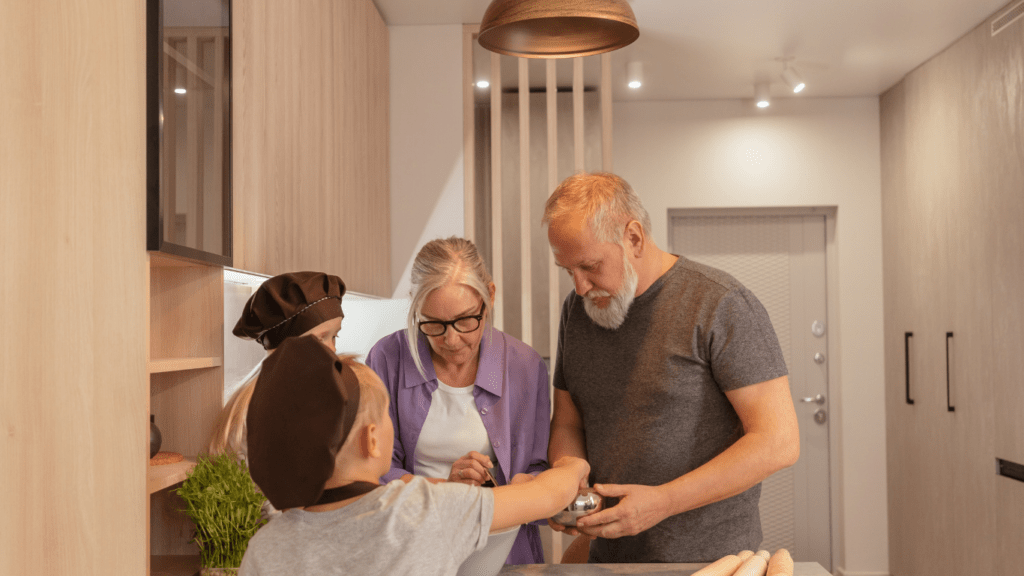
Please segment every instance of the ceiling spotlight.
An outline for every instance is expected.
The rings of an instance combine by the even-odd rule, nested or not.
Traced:
[[[787,83],[794,93],[799,93],[805,88],[805,84],[796,70],[787,66],[784,67],[782,74],[783,80]]]
[[[488,88],[490,85],[489,81],[485,80],[481,80],[476,83],[477,87],[482,89],[483,88]]]
[[[635,41],[640,34],[635,16],[627,0],[573,0],[569,1],[535,0],[492,0],[486,10],[480,25],[478,41],[482,47],[500,54],[530,58],[564,58],[593,55],[619,49]]]
[[[765,108],[770,105],[769,88],[768,83],[762,82],[755,84],[755,101],[758,108]]]
[[[184,88],[178,87],[180,88],[175,88],[174,91],[177,94],[184,94],[186,93],[186,89]]]
[[[627,75],[628,87],[632,89],[637,89],[641,87],[643,82],[643,73],[642,62],[638,61],[632,61],[627,66]]]

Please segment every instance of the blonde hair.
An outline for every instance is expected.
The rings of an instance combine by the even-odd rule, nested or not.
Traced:
[[[585,217],[598,241],[621,244],[626,225],[634,219],[640,223],[646,236],[651,236],[650,217],[636,193],[626,181],[617,175],[604,172],[579,173],[565,179],[553,192],[546,202],[541,225],[549,225],[553,221],[570,214],[581,214]]]
[[[214,427],[214,432],[208,445],[208,454],[215,455],[229,452],[244,456],[247,454],[247,430],[246,421],[248,408],[258,379],[258,372],[234,393],[219,414]],[[367,366],[356,361],[353,355],[338,355],[339,360],[345,365],[350,367],[356,375],[360,385],[360,395],[359,418],[366,414],[367,422],[379,422],[383,416],[388,400],[388,396],[378,376]]]
[[[369,423],[376,423],[381,421],[384,417],[389,400],[389,396],[383,383],[377,374],[366,365],[357,361],[354,355],[339,355],[338,357],[342,364],[350,368],[356,376],[359,384],[360,394],[360,401],[357,419]]]
[[[484,302],[484,325],[490,320],[490,287],[492,279],[475,245],[469,240],[453,236],[445,239],[432,240],[422,247],[414,260],[411,272],[411,302],[408,317],[407,338],[414,364],[421,375],[426,379],[426,375],[419,353],[419,334],[418,324],[425,301],[430,293],[451,283],[463,284],[478,293]]]
[[[246,423],[247,411],[259,373],[258,371],[235,391],[218,415],[212,436],[208,446],[208,452],[211,456],[230,452],[243,456],[247,454],[246,441]]]

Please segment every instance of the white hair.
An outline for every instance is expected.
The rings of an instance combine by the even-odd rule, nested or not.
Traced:
[[[414,260],[411,272],[411,303],[409,311],[407,327],[407,339],[414,362],[421,375],[426,376],[419,353],[419,341],[421,337],[418,326],[425,300],[432,292],[451,283],[463,284],[478,293],[484,302],[485,325],[490,318],[489,302],[492,279],[475,245],[469,240],[453,236],[445,239],[432,240],[422,247]]]
[[[553,221],[569,214],[583,214],[596,237],[599,241],[620,244],[626,227],[629,222],[635,220],[640,223],[645,236],[651,237],[650,217],[636,193],[624,179],[611,173],[597,172],[595,173],[579,173],[565,179],[553,192],[546,202],[542,225],[549,225]]]

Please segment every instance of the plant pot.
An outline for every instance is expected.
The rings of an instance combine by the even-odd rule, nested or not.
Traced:
[[[239,568],[213,568],[203,567],[200,572],[200,576],[237,576]]]

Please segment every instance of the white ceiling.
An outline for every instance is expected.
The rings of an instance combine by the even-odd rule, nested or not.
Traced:
[[[791,95],[779,76],[784,65],[778,59],[789,58],[808,85],[798,97],[874,96],[880,94],[920,64],[944,49],[1005,5],[1008,0],[630,0],[640,28],[640,38],[630,46],[612,53],[614,96],[616,100],[658,100],[752,98],[756,81],[770,81],[772,97]],[[479,23],[490,0],[373,0],[389,26],[408,25]],[[644,86],[636,91],[625,87],[626,63],[633,60],[643,61]],[[597,76],[596,65],[586,73],[588,84]],[[559,77],[571,75],[568,66],[560,64]],[[541,65],[531,67],[531,75],[542,78]]]

